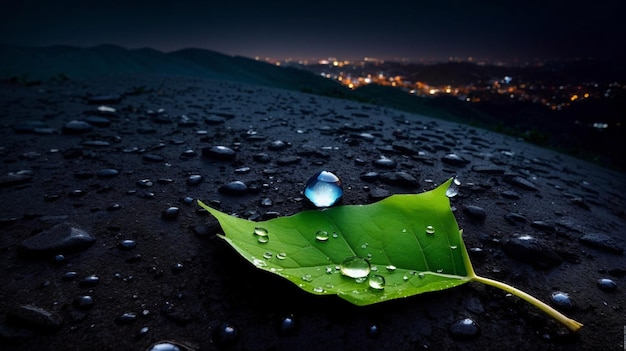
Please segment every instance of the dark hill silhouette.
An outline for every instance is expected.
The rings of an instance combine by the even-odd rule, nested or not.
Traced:
[[[242,57],[235,57],[204,49],[185,49],[169,53],[165,53],[147,48],[129,50],[115,45],[103,45],[87,48],[81,48],[68,46],[28,47],[8,46],[0,46],[0,78],[27,81],[31,82],[56,78],[80,78],[134,74],[157,74],[191,76],[202,78],[240,82],[327,95],[346,94],[348,90],[338,83],[318,76],[310,72],[291,68],[284,68]]]
[[[128,74],[188,76],[257,85],[367,102],[415,113],[472,125],[520,137],[526,140],[621,170],[626,169],[625,161],[616,151],[626,138],[623,127],[612,130],[597,130],[589,127],[590,117],[601,116],[603,120],[620,122],[623,117],[624,106],[623,93],[610,106],[585,104],[579,112],[553,113],[529,103],[505,102],[482,102],[478,104],[468,104],[450,96],[431,98],[416,97],[396,88],[368,85],[352,91],[337,82],[323,77],[311,71],[292,67],[280,67],[264,62],[203,49],[184,49],[167,53],[148,48],[128,49],[113,45],[103,45],[87,48],[67,46],[31,47],[0,45],[0,79],[29,84],[51,79],[70,79],[118,76],[122,79]],[[563,63],[553,63],[539,67],[512,67],[482,66],[466,62],[450,62],[432,65],[390,63],[391,75],[412,72],[406,79],[434,84],[470,84],[474,82],[486,82],[493,78],[519,74],[546,82],[576,81],[581,77],[595,81],[609,81],[623,77],[625,70],[608,66],[599,71],[596,63],[572,61]],[[581,121],[576,126],[572,121]]]

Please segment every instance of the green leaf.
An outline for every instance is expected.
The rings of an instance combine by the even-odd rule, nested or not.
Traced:
[[[462,233],[451,210],[446,192],[451,183],[452,178],[435,189],[419,194],[394,195],[373,204],[341,206],[320,210],[305,211],[291,216],[256,222],[235,217],[211,208],[198,200],[198,204],[217,218],[225,235],[219,235],[239,253],[256,267],[278,275],[289,280],[307,292],[320,295],[334,294],[356,305],[365,305],[454,287],[472,281],[483,283],[504,290],[529,302],[560,322],[573,331],[577,331],[582,325],[526,293],[503,283],[475,275],[462,237]],[[357,270],[359,274],[349,273],[347,261],[355,262],[370,271]]]
[[[221,236],[244,257],[258,268],[277,274],[291,281],[304,290],[316,294],[334,294],[357,305],[366,305],[382,301],[450,288],[468,282],[474,274],[456,221],[445,193],[451,180],[437,188],[421,194],[395,195],[371,205],[340,206],[323,210],[305,211],[289,217],[278,218],[262,222],[254,222],[227,215],[198,202],[217,218],[226,236]],[[340,269],[344,260],[355,256],[368,261],[371,267],[368,279],[353,278],[343,275]],[[380,289],[370,287],[369,279],[376,279],[372,283],[375,287],[381,276],[384,280],[384,287]],[[327,232],[328,239],[322,242],[316,238],[316,232]],[[267,231],[267,236],[254,235],[256,227]],[[429,226],[435,231],[431,234],[426,232]]]

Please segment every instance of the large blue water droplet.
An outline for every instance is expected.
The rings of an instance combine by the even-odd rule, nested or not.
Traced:
[[[304,194],[316,207],[328,207],[333,205],[343,196],[342,181],[334,174],[327,171],[322,171],[317,173],[307,181]]]

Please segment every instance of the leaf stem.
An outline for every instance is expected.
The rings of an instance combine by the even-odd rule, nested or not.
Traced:
[[[518,297],[523,299],[541,310],[564,325],[566,327],[573,332],[578,331],[583,325],[583,324],[567,317],[550,306],[534,297],[518,289],[504,283],[494,280],[474,275],[471,280],[479,282],[487,285],[495,287],[510,293]]]

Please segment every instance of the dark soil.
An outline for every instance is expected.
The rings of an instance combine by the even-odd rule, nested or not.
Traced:
[[[1,214],[0,343],[5,350],[145,350],[158,341],[168,340],[187,345],[189,349],[280,350],[409,350],[426,349],[515,350],[615,350],[624,348],[625,229],[626,179],[622,174],[483,130],[376,106],[256,86],[188,78],[134,77],[44,83],[33,86],[2,83],[0,97],[2,170],[0,174]],[[474,283],[451,289],[359,308],[334,296],[321,297],[306,293],[292,283],[254,268],[218,237],[219,225],[192,200],[199,199],[225,212],[256,220],[288,215],[310,208],[302,193],[307,178],[321,170],[332,171],[344,181],[344,204],[366,204],[393,193],[414,193],[432,189],[456,174],[462,182],[460,194],[451,200],[477,274],[506,282],[548,303],[555,291],[568,293],[574,306],[558,308],[585,326],[574,335],[533,306],[502,291]],[[80,227],[96,239],[94,243],[39,252],[24,240],[60,225]],[[419,180],[417,186],[401,181],[361,178],[362,173],[406,172]],[[480,326],[480,334],[464,338],[450,332],[454,322],[468,317]],[[202,156],[202,149],[222,145],[235,150],[234,159]],[[245,182],[249,189],[242,195],[223,195],[218,187],[235,180]],[[517,247],[515,237],[533,236],[540,247]],[[380,168],[373,163],[383,155],[396,162],[392,169]],[[601,289],[596,282],[605,277],[617,283],[616,291]],[[64,125],[73,120],[92,121],[86,130],[82,124]],[[187,183],[190,175],[202,175],[200,184]],[[238,335],[223,333],[226,322]],[[97,110],[101,106],[115,108],[115,112]],[[84,281],[93,274],[100,279],[95,282]]]

